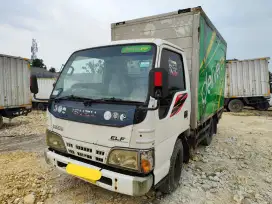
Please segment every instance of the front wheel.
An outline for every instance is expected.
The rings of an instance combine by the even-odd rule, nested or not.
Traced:
[[[259,103],[254,106],[254,108],[260,111],[267,111],[269,108],[270,104],[267,102],[263,102],[265,103]]]
[[[171,157],[169,173],[168,174],[163,182],[158,188],[162,193],[168,194],[172,192],[177,189],[180,180],[183,167],[183,146],[181,141],[179,140],[177,140],[174,148],[173,153]]]
[[[45,109],[45,107],[43,103],[38,103],[37,108],[39,110],[40,110],[44,111]]]

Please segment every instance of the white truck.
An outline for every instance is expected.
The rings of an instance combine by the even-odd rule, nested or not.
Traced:
[[[72,54],[66,63],[51,95],[48,108],[48,122],[46,134],[47,147],[45,151],[46,161],[60,170],[101,187],[112,191],[130,195],[142,195],[146,193],[153,187],[165,193],[170,193],[178,187],[184,161],[188,163],[192,150],[200,143],[207,145],[211,143],[213,135],[217,133],[217,125],[222,114],[224,106],[224,90],[226,43],[201,8],[197,7],[140,19],[112,24],[112,43],[77,51]],[[33,93],[38,94],[37,78],[32,77],[32,87]]]
[[[235,60],[237,59],[227,61],[226,69],[225,92],[225,106],[228,111],[235,112],[240,112],[245,106],[249,106],[255,108],[255,109],[264,111],[268,109],[270,106],[269,102],[270,98],[269,68],[268,64],[270,58],[267,57],[263,58],[259,58],[244,60]]]
[[[37,98],[39,98],[39,100],[38,100],[33,97],[32,96],[32,100],[33,108],[37,108],[39,110],[44,110],[47,108],[49,99],[52,91],[53,89],[54,83],[56,82],[56,78],[39,78],[38,76],[37,81],[38,79],[39,92],[36,97]]]
[[[3,125],[3,117],[9,118],[11,119],[15,117],[23,115],[27,115],[31,111],[32,107],[30,87],[30,72],[29,63],[28,59],[8,55],[0,54],[0,129]]]

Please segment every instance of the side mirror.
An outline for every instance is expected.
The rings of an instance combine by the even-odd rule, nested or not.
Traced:
[[[150,70],[149,77],[149,90],[150,96],[156,99],[166,98],[169,94],[169,89],[168,84],[169,86],[168,79],[168,72],[163,68],[157,68]]]
[[[39,92],[37,78],[35,75],[32,75],[30,78],[30,89],[31,93],[36,94]]]
[[[53,88],[55,88],[56,82],[53,83]]]

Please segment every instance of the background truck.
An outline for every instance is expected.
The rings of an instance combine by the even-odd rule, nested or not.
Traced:
[[[39,110],[44,110],[46,109],[48,105],[48,101],[50,97],[51,93],[53,89],[53,86],[56,81],[56,78],[48,78],[42,77],[44,78],[37,78],[38,82],[39,90],[39,92],[36,97],[37,98],[41,99],[39,100],[38,100],[33,97],[32,96],[32,100],[33,108],[37,108]]]
[[[12,118],[22,115],[27,115],[31,110],[32,104],[31,100],[30,83],[30,73],[29,64],[28,60],[18,57],[11,56],[0,54],[0,128],[3,124],[3,117]]]
[[[48,163],[53,165],[58,169],[109,190],[130,195],[143,195],[154,187],[165,193],[170,193],[178,187],[184,161],[189,162],[190,152],[200,143],[208,146],[217,130],[217,125],[224,109],[224,99],[225,61],[227,44],[200,7],[197,7],[140,19],[112,24],[112,42],[106,45],[77,51],[73,53],[66,63],[51,95],[48,108],[48,127],[46,138],[48,147],[45,151],[45,158]],[[32,90],[35,95],[38,91],[37,78],[32,77]]]
[[[269,70],[268,64],[270,58],[260,58],[245,60],[228,60],[226,68],[225,93],[225,106],[228,111],[237,112],[241,111],[244,106],[248,106],[253,107],[258,110],[267,110],[270,106],[269,102],[270,98]]]

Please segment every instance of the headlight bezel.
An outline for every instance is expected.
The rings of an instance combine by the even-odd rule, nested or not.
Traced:
[[[155,155],[154,148],[144,149],[135,149],[131,148],[117,147],[113,147],[109,152],[107,157],[107,161],[106,163],[107,165],[121,169],[122,169],[139,173],[148,174],[153,171],[155,164]],[[122,151],[127,152],[125,151],[135,152],[135,153],[137,156],[137,167],[139,168],[135,169],[123,166],[110,163],[111,153],[115,151]],[[142,158],[142,154],[148,152],[150,152],[152,156],[152,169],[151,167],[150,171],[146,172],[143,171],[141,163],[142,163],[141,158]]]
[[[58,151],[65,153],[67,153],[67,151],[65,143],[61,135],[55,132],[48,129],[46,129],[46,145],[51,148]],[[60,145],[53,144],[52,141],[49,140],[55,139],[55,141],[60,142]]]

